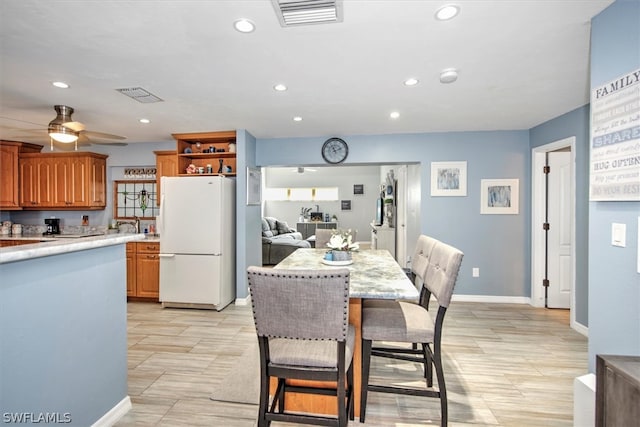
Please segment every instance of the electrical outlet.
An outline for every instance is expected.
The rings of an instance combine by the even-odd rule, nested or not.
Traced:
[[[473,268],[472,271],[472,277],[479,277],[480,273],[479,272],[479,268]]]

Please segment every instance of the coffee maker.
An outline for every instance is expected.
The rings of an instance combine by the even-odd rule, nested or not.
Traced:
[[[60,219],[58,218],[47,218],[49,219],[45,219],[46,231],[42,234],[46,235],[49,235],[60,234]]]

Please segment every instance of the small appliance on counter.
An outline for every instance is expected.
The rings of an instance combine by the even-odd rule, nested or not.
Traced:
[[[46,231],[42,234],[45,235],[59,235],[60,233],[60,219],[58,218],[47,218],[46,220],[45,218]]]
[[[322,222],[323,220],[323,213],[321,212],[311,212],[310,215],[311,221],[314,222]]]

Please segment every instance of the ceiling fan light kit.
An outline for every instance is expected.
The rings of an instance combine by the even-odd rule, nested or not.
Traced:
[[[63,143],[71,143],[77,141],[79,135],[78,132],[64,126],[65,123],[72,122],[71,116],[74,110],[70,107],[62,105],[55,105],[54,108],[57,113],[57,117],[48,124],[48,133],[50,137],[56,141]]]
[[[53,139],[58,142],[65,143],[71,143],[77,141],[78,137],[79,137],[78,133],[61,125],[55,124],[50,124],[48,130],[49,136]]]

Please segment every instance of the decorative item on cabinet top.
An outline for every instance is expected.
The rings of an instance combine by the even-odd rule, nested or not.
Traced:
[[[156,168],[150,167],[128,167],[124,169],[124,177],[128,179],[156,179]]]
[[[219,175],[236,176],[237,167],[236,158],[236,131],[222,131],[220,132],[185,133],[177,134],[171,134],[177,142],[176,150],[178,162],[178,176],[211,175]]]

